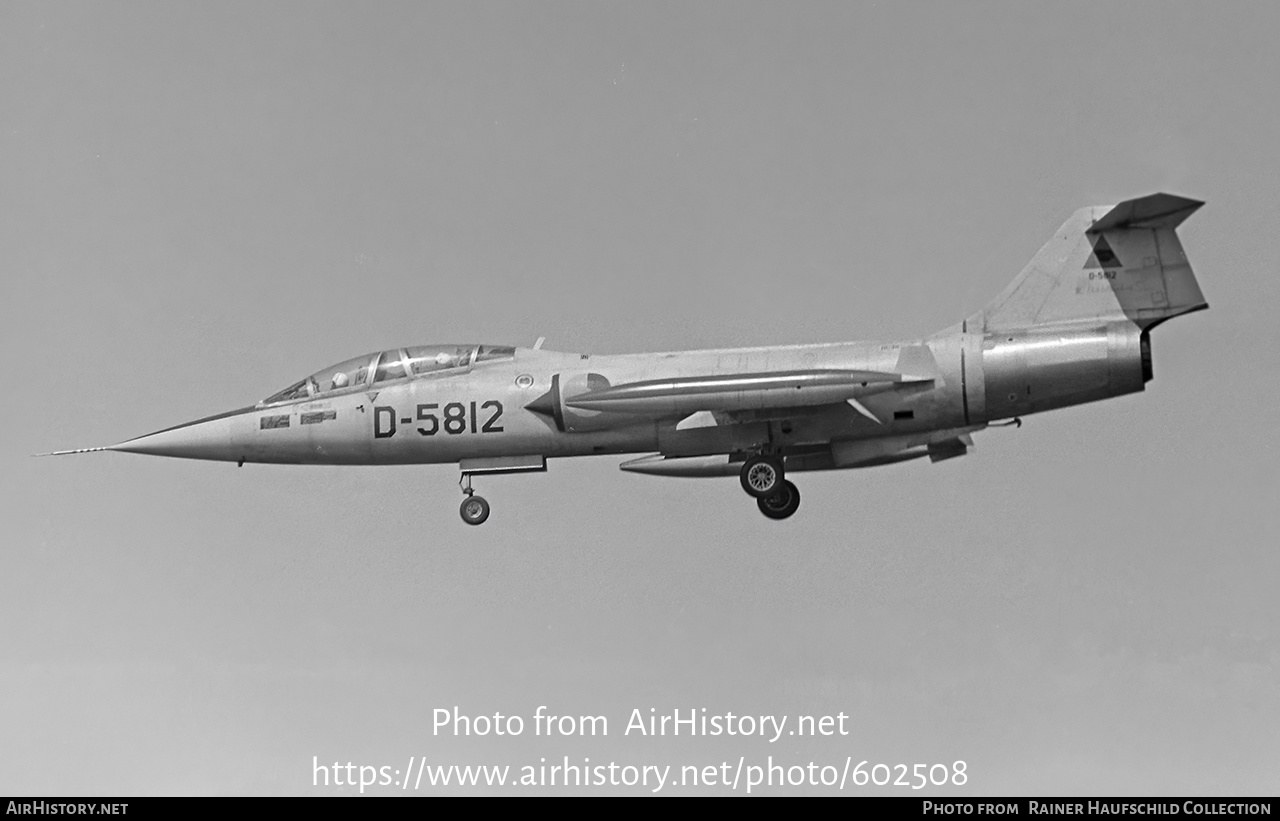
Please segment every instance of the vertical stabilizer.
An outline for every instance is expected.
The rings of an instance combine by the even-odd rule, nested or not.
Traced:
[[[1155,194],[1113,205],[1084,208],[1075,212],[1015,279],[995,300],[967,320],[968,331],[1004,331],[1047,325],[1130,320],[1144,330],[1169,318],[1208,307],[1176,234],[1177,226],[1204,203],[1168,194]]]

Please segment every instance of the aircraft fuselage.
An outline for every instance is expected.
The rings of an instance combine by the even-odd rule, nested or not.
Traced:
[[[526,455],[549,457],[655,452],[674,457],[753,452],[763,447],[796,459],[795,468],[855,466],[859,458],[840,458],[841,446],[860,440],[911,436],[926,444],[931,432],[979,429],[992,421],[1143,388],[1140,333],[1130,325],[1018,335],[961,332],[905,343],[862,342],[621,355],[591,355],[518,348],[511,359],[291,401],[258,405],[152,434],[115,446],[115,450],[249,463],[377,465],[461,462],[465,459]],[[687,427],[681,410],[663,416],[572,407],[573,397],[609,386],[712,376],[744,379],[723,404],[735,407],[732,421]],[[777,387],[755,388],[750,377],[827,372],[905,373],[918,384],[870,383],[778,411]],[[545,413],[529,410],[554,384],[559,394]],[[830,465],[821,457],[835,445]],[[755,402],[752,393],[774,390]],[[797,392],[820,388],[798,383]]]
[[[784,473],[866,467],[928,456],[934,463],[966,454],[972,433],[994,422],[1140,391],[1152,375],[1149,330],[1171,318],[1207,307],[1175,229],[1203,203],[1165,193],[1077,210],[998,297],[965,320],[928,338],[905,342],[860,342],[616,355],[593,355],[487,345],[421,345],[362,355],[319,371],[255,405],[97,449],[245,463],[364,465],[458,463],[464,483],[463,520],[475,525],[488,518],[488,504],[470,490],[471,475],[545,470],[547,458],[624,453],[650,454],[619,465],[625,471],[672,476],[737,476],[769,518],[788,518],[799,505],[799,491]]]

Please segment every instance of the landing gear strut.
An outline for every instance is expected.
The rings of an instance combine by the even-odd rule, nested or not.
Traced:
[[[787,518],[794,514],[798,508],[800,501],[800,495],[796,486],[791,481],[783,481],[781,486],[775,494],[757,499],[759,510],[768,518],[779,520]]]
[[[472,486],[470,473],[462,473],[459,484],[466,498],[465,498],[460,507],[460,515],[463,521],[470,525],[480,525],[486,521],[490,513],[490,505],[483,497],[475,495]]]

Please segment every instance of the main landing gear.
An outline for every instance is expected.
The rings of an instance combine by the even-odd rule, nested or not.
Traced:
[[[772,496],[757,499],[758,508],[766,517],[779,520],[787,518],[794,514],[799,507],[800,499],[799,491],[791,481],[784,481],[781,489]]]
[[[759,454],[746,459],[741,469],[740,478],[743,489],[751,496],[756,498],[759,509],[766,517],[779,520],[787,518],[794,514],[798,508],[800,501],[799,491],[792,482],[785,480],[783,462],[780,456]]]
[[[783,463],[781,458],[774,456],[756,455],[747,459],[741,468],[740,477],[743,489],[750,495],[758,499],[770,496],[778,491],[783,481]]]
[[[459,484],[465,497],[460,507],[460,515],[463,521],[470,525],[479,525],[484,523],[490,515],[490,505],[483,497],[475,495],[472,486],[470,473],[462,473]]]

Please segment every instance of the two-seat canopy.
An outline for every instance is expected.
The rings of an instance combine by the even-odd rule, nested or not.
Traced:
[[[507,346],[446,345],[428,345],[388,350],[353,358],[323,369],[262,401],[264,405],[327,395],[365,387],[370,385],[449,371],[465,370],[480,362],[514,358],[515,348]]]

